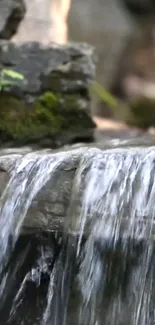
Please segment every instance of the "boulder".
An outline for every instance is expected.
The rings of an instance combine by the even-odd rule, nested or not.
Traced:
[[[26,10],[25,4],[23,0],[0,0],[0,39],[10,39],[17,31],[18,27],[20,23],[24,17]]]
[[[90,115],[90,106],[89,85],[93,80],[95,76],[95,63],[94,48],[86,44],[69,44],[65,46],[52,45],[48,47],[35,42],[23,44],[19,46],[12,43],[4,42],[0,44],[0,63],[3,69],[8,70],[12,70],[19,73],[23,76],[23,80],[11,78],[6,87],[3,88],[0,98],[0,134],[1,136],[0,145],[4,146],[8,141],[11,146],[24,145],[30,143],[37,143],[44,146],[57,147],[67,143],[79,141],[79,139],[92,140],[95,125]]]
[[[119,205],[123,204],[123,211],[128,211],[128,202],[124,200],[122,204],[122,196],[118,194],[122,187],[114,187],[118,183],[123,185],[125,173],[128,180],[130,180],[132,171],[136,174],[138,170],[143,180],[145,171],[150,176],[153,170],[155,153],[154,147],[150,147],[154,142],[150,138],[140,137],[135,141],[132,139],[128,141],[105,141],[105,143],[87,146],[76,147],[77,145],[54,151],[48,150],[33,151],[29,148],[0,151],[0,175],[1,217],[4,221],[13,222],[11,229],[13,233],[17,233],[17,229],[19,224],[24,221],[22,229],[23,233],[35,233],[50,231],[54,231],[62,232],[65,228],[67,232],[74,232],[80,215],[84,217],[85,211],[88,218],[88,231],[89,227],[90,213],[93,213],[93,218],[101,217],[105,208],[103,199],[111,187],[110,197],[116,194],[118,203],[116,209],[119,214]],[[137,209],[139,209],[139,197],[144,197],[151,185],[152,178],[148,175],[147,182],[142,192],[143,187],[135,188],[133,183],[131,200],[135,202]],[[130,217],[132,220],[132,208],[127,219],[125,214],[123,214],[122,224],[124,228],[130,226]],[[83,203],[87,204],[92,207],[92,212],[84,206]],[[127,195],[131,190],[129,181],[126,191]],[[141,210],[139,217],[142,221],[145,216]],[[135,162],[137,161],[139,168],[135,172]],[[106,201],[107,209],[110,209],[110,201]],[[115,171],[118,177],[114,180]],[[107,184],[114,182],[112,187]],[[117,174],[120,167],[121,173]],[[151,168],[148,170],[148,163]],[[96,189],[93,187],[96,183]],[[111,216],[111,210],[108,210]],[[131,171],[129,166],[133,168]],[[151,205],[150,209],[154,209]]]

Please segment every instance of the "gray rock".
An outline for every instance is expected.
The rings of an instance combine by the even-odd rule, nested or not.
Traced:
[[[0,0],[0,39],[10,39],[17,31],[19,25],[21,21],[24,17],[26,10],[25,4],[23,0]]]
[[[25,76],[25,83],[19,83],[16,88],[18,88],[20,93],[35,94],[44,92],[45,90],[58,91],[63,93],[74,92],[78,92],[88,88],[88,83],[94,79],[96,66],[95,65],[94,47],[84,43],[71,43],[65,46],[55,45],[43,46],[36,42],[25,43],[19,46],[13,43],[0,43],[0,60],[3,69],[8,66],[15,71],[19,72]]]
[[[12,84],[3,90],[0,100],[0,104],[3,109],[1,120],[0,132],[4,133],[2,145],[6,142],[11,141],[16,145],[18,144],[23,145],[33,142],[41,141],[43,146],[56,147],[69,142],[73,142],[74,138],[92,138],[95,125],[90,116],[90,108],[89,85],[93,80],[95,76],[95,61],[94,48],[86,44],[69,44],[65,46],[52,45],[47,47],[34,42],[25,44],[18,46],[16,44],[7,42],[0,42],[0,63],[3,69],[10,69],[22,74],[25,80],[15,80],[15,84]]]

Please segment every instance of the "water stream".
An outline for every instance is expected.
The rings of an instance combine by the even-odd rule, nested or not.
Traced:
[[[38,153],[28,154],[18,159],[14,168],[10,171],[11,175],[10,180],[5,189],[0,202],[0,298],[0,325],[94,325],[155,325],[155,249],[154,242],[155,230],[154,226],[155,216],[155,147],[146,148],[128,148],[104,150],[89,148],[78,149],[73,152],[67,151],[53,154],[49,153],[45,154]],[[72,159],[76,161],[76,168],[70,201],[64,227],[64,233],[58,234],[49,233],[30,236],[21,234],[21,230],[29,208],[36,195],[55,174],[63,166],[68,167]]]

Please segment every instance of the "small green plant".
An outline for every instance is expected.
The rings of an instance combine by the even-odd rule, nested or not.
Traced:
[[[90,91],[96,95],[97,95],[98,98],[100,98],[100,100],[104,102],[109,106],[113,113],[115,113],[118,106],[118,102],[116,98],[109,92],[97,82],[94,82],[90,87]]]
[[[15,84],[21,80],[21,81],[24,80],[24,76],[21,74],[12,70],[2,69],[0,72],[0,91],[1,91],[7,87],[11,86],[11,85]]]

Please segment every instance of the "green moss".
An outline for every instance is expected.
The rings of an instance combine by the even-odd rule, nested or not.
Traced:
[[[57,107],[58,103],[59,105],[59,99],[60,101],[59,95],[55,94],[54,94],[51,92],[45,92],[44,95],[43,94],[40,98],[40,102],[41,102],[43,106],[45,106],[50,109],[52,107]]]
[[[129,103],[129,114],[128,121],[127,119],[128,124],[137,126],[143,128],[147,128],[155,125],[155,99],[140,98],[140,99],[133,100],[133,101]]]
[[[79,100],[78,96],[70,95],[65,95],[63,96],[59,94],[58,93],[54,94],[53,93],[49,91],[50,92],[45,92],[40,98],[40,103],[45,107],[49,109],[53,108],[51,109],[53,110],[54,108],[58,109],[58,105],[59,106],[63,107],[68,110],[72,110],[72,108],[75,112],[75,109],[79,109]]]
[[[31,104],[29,104],[17,98],[10,96],[6,93],[2,93],[0,99],[0,137],[2,141],[9,140],[15,140],[20,143],[39,140],[45,137],[50,137],[61,133],[69,130],[73,132],[82,129],[86,127],[90,127],[90,120],[87,116],[84,116],[84,112],[80,110],[80,106],[79,101],[77,97],[72,95],[61,96],[58,94],[54,94],[51,92],[46,92],[44,94]],[[94,126],[92,123],[92,127]]]

